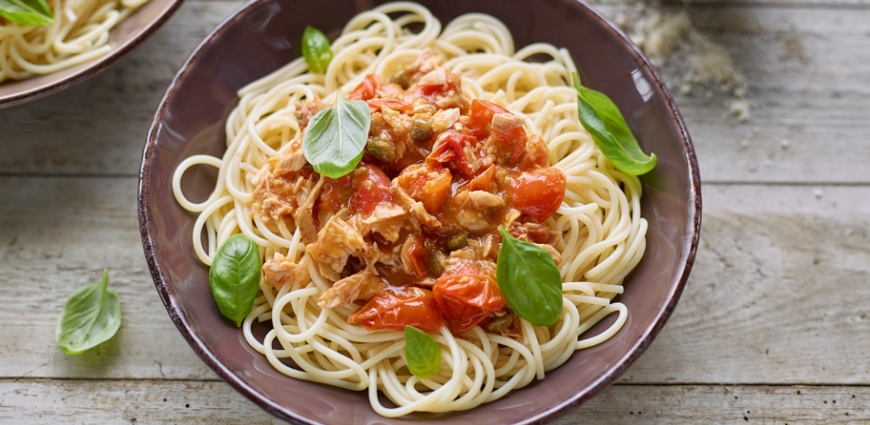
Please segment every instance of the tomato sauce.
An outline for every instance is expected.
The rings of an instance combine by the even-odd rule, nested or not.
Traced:
[[[503,107],[485,100],[463,98],[459,76],[431,64],[421,63],[407,68],[399,82],[384,82],[376,75],[367,76],[348,97],[368,102],[372,118],[368,144],[362,160],[353,173],[338,179],[326,179],[313,210],[320,226],[332,217],[349,210],[348,223],[368,223],[359,230],[366,243],[377,248],[376,255],[352,253],[371,266],[385,288],[370,298],[347,319],[351,323],[362,323],[369,329],[402,329],[408,324],[433,333],[444,323],[456,335],[483,324],[487,330],[506,334],[517,333],[519,324],[504,302],[496,282],[495,265],[501,240],[497,227],[504,226],[517,237],[541,244],[557,240],[539,225],[555,213],[562,202],[568,181],[561,171],[548,165],[549,151],[541,137],[526,132],[523,120]],[[398,233],[379,230],[378,224],[400,226]],[[389,215],[389,223],[381,216],[400,207],[406,215]],[[352,273],[360,267],[346,267],[344,274]]]

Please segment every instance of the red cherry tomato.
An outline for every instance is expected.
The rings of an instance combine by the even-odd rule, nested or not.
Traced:
[[[347,205],[353,193],[353,183],[350,174],[337,179],[321,176],[325,181],[320,195],[317,200],[316,207],[317,211],[332,215],[336,214],[340,210]]]
[[[431,291],[415,287],[405,287],[403,288],[389,288],[380,292],[372,298],[362,307],[348,317],[348,324],[363,323],[369,331],[380,329],[403,330],[406,325],[410,325],[427,332],[437,332],[443,322],[441,314]]]
[[[444,203],[451,193],[451,186],[452,176],[450,170],[443,167],[437,164],[416,164],[408,167],[397,177],[399,186],[403,189],[414,199],[422,203],[426,209],[430,214],[434,214]]]
[[[366,214],[370,214],[380,204],[386,202],[393,203],[393,198],[390,189],[390,180],[382,170],[374,165],[366,164],[357,167],[352,173],[351,176],[355,190],[350,200],[350,207],[355,212],[360,211]]]
[[[518,127],[508,133],[505,133],[493,130],[486,140],[484,149],[486,153],[492,155],[501,164],[512,166],[518,163],[526,152],[526,148],[527,140],[525,131],[522,127]]]
[[[489,134],[489,126],[493,118],[496,113],[511,113],[506,109],[493,103],[484,100],[474,99],[471,104],[469,115],[470,121],[468,126],[472,134],[479,139],[485,139]]]
[[[499,290],[495,278],[478,261],[468,260],[453,267],[436,281],[433,291],[447,326],[454,335],[459,335],[471,329],[488,317],[495,311],[505,307],[506,303]]]
[[[368,104],[372,113],[382,110],[384,106],[404,114],[412,114],[414,110],[411,104],[395,99],[375,98],[377,99],[371,99],[367,101]]]
[[[533,134],[528,137],[524,155],[522,157],[518,165],[519,169],[524,170],[540,167],[549,167],[549,149],[545,141],[540,136]]]
[[[368,100],[374,98],[377,94],[380,84],[378,76],[373,74],[371,74],[366,76],[362,82],[357,87],[347,98],[351,100]]]
[[[473,170],[472,163],[479,159],[479,153],[475,147],[477,145],[478,139],[474,136],[456,133],[451,131],[442,139],[439,137],[440,142],[436,144],[427,159],[430,164],[439,163],[443,164],[448,163],[455,169],[460,176],[467,179],[471,179],[475,177]]]
[[[493,156],[502,164],[513,165],[517,163],[525,152],[526,144],[526,132],[521,126],[506,133],[491,129],[491,123],[495,114],[499,113],[506,114],[511,114],[507,109],[487,101],[475,99],[471,104],[468,127],[471,134],[481,140],[486,139],[485,151]]]
[[[521,173],[510,180],[509,191],[512,204],[523,213],[528,215],[542,222],[554,214],[561,204],[564,197],[567,184],[565,175],[561,170],[551,167],[547,167]]]

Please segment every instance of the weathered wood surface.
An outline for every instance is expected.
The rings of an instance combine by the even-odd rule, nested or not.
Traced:
[[[835,9],[812,7],[764,7],[740,6],[724,7],[720,5],[701,8],[693,14],[697,25],[727,48],[749,81],[748,99],[753,109],[748,123],[726,116],[728,99],[717,95],[710,98],[699,88],[690,96],[677,94],[677,100],[695,142],[704,182],[770,182],[869,183],[870,175],[864,159],[870,157],[870,144],[863,143],[870,131],[870,120],[866,120],[870,100],[870,7]],[[6,123],[0,145],[0,174],[133,176],[137,171],[142,147],[152,116],[172,76],[193,48],[221,20],[242,4],[237,1],[214,1],[202,3],[191,1],[156,35],[119,64],[97,77],[62,93],[18,107],[0,110],[0,123]],[[601,10],[615,14],[618,8],[606,4]],[[105,119],[120,111],[123,119]]]
[[[0,423],[53,424],[74,423],[97,424],[163,424],[196,423],[239,425],[283,423],[263,411],[221,382],[179,381],[1,380],[0,385]],[[694,386],[680,385],[650,388],[642,385],[614,385],[572,413],[554,422],[558,425],[585,423],[620,424],[730,424],[757,423],[798,424],[843,424],[860,422],[870,416],[870,390],[865,387],[798,386],[794,387],[759,386]]]
[[[866,306],[870,293],[870,173],[865,165],[870,155],[870,123],[870,2],[863,0],[819,1],[740,0],[704,4],[691,9],[696,26],[726,47],[748,79],[752,118],[745,124],[725,115],[726,97],[699,92],[676,98],[695,141],[703,179],[704,210],[702,239],[691,280],[673,317],[651,347],[614,386],[556,423],[853,423],[870,421],[870,320]],[[0,313],[0,423],[272,423],[276,421],[218,379],[190,349],[170,321],[154,288],[143,257],[136,218],[136,178],[143,142],[155,108],[174,73],[202,37],[240,5],[241,1],[189,0],[162,30],[120,63],[92,80],[43,100],[0,111],[0,299],[7,301]],[[67,295],[78,285],[97,280],[103,267],[110,267],[110,280],[122,298],[123,326],[115,339],[77,358],[63,355],[53,342],[56,320]],[[623,0],[601,0],[604,13],[618,12]]]

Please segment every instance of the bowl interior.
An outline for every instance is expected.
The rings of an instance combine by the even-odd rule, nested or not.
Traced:
[[[8,80],[0,83],[0,108],[11,106],[40,98],[76,84],[96,74],[114,64],[155,31],[169,18],[180,5],[183,0],[150,0],[110,31],[109,44],[111,48],[109,53],[97,59],[56,72],[44,75],[37,75],[28,79],[20,81]]]
[[[390,419],[380,417],[370,408],[366,394],[290,379],[275,371],[265,358],[249,348],[240,331],[224,322],[210,294],[206,268],[195,258],[189,239],[195,217],[182,210],[174,200],[169,182],[178,163],[194,153],[222,154],[225,145],[224,120],[237,101],[236,90],[274,70],[299,55],[298,41],[306,24],[335,34],[354,15],[383,1],[315,0],[261,0],[251,3],[219,27],[194,54],[179,73],[159,109],[144,151],[140,185],[140,224],[145,252],[158,290],[174,322],[197,353],[225,380],[265,409],[282,418],[305,423],[398,423],[421,417],[435,423],[468,424],[491,424],[548,420],[586,400],[614,380],[642,353],[670,315],[685,283],[693,261],[700,223],[700,189],[695,156],[686,130],[666,88],[644,58],[619,31],[581,3],[570,0],[514,0],[508,5],[502,0],[448,1],[421,0],[444,24],[462,13],[481,12],[500,18],[512,31],[518,48],[536,41],[569,48],[585,84],[608,94],[620,108],[645,150],[655,152],[659,160],[656,170],[643,177],[642,213],[649,223],[646,255],[625,283],[625,294],[619,298],[629,309],[629,320],[617,335],[601,345],[576,352],[566,364],[548,373],[546,379],[471,411]],[[213,187],[215,172],[206,168],[189,171],[183,181],[184,192],[193,200],[205,199]]]

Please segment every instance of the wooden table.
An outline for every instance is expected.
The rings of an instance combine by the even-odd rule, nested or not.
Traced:
[[[725,46],[748,79],[752,118],[744,123],[726,115],[725,96],[676,96],[697,149],[703,183],[704,208],[703,229],[695,269],[675,313],[648,351],[613,386],[557,423],[842,423],[870,421],[870,124],[870,0],[742,0],[692,7],[697,27]],[[176,70],[199,41],[242,3],[237,0],[188,0],[165,27],[121,63],[81,85],[42,100],[0,111],[0,314],[0,423],[177,423],[250,424],[278,422],[216,377],[190,349],[168,317],[152,283],[141,249],[136,208],[137,174],[145,135],[158,103]],[[103,267],[109,267],[111,285],[121,294],[123,327],[111,341],[83,355],[68,358],[53,341],[56,322],[65,299],[76,286],[98,280]],[[613,17],[623,5],[616,0],[605,0],[598,6]]]

